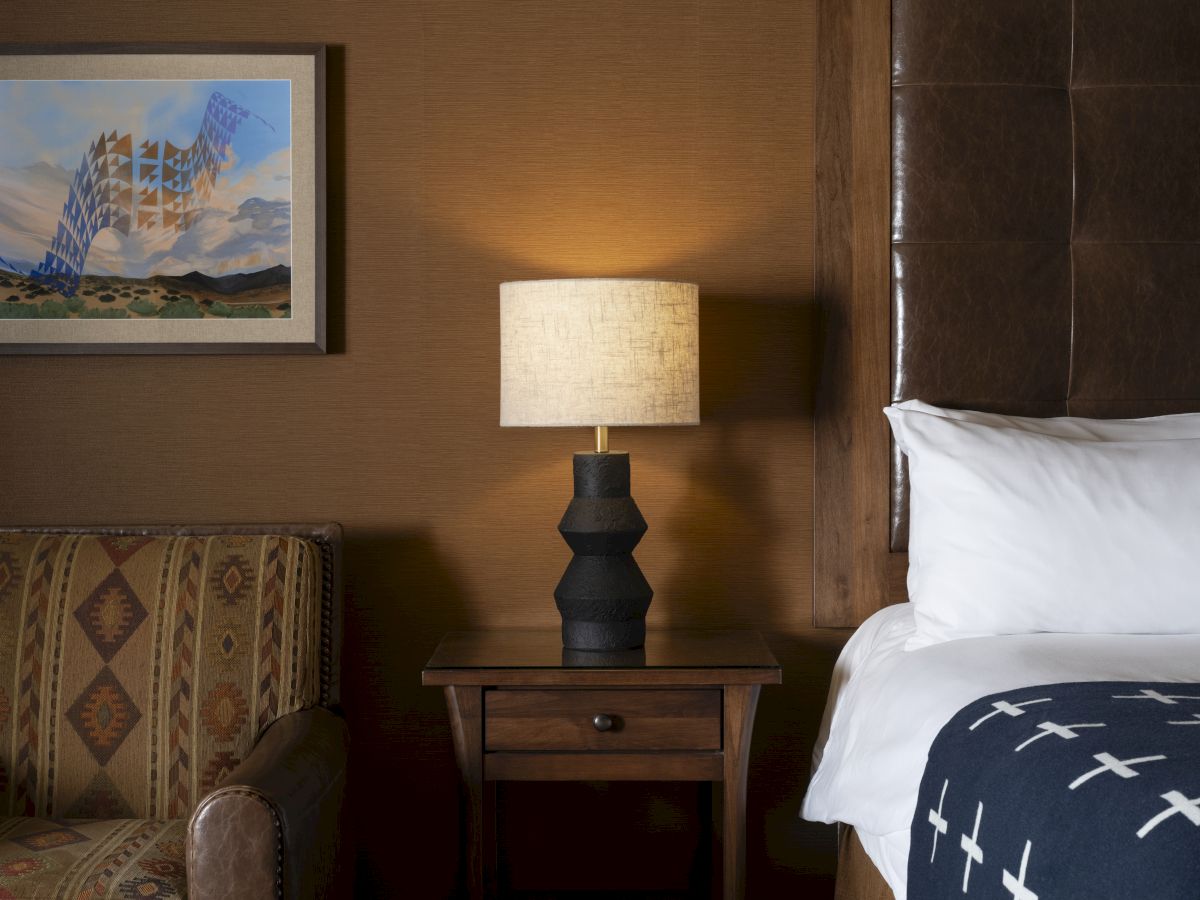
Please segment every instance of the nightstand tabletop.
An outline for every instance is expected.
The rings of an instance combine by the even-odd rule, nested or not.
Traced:
[[[558,629],[514,629],[447,633],[421,674],[425,685],[469,684],[622,685],[679,683],[700,684],[780,684],[781,668],[759,633],[751,630],[710,629],[649,631],[643,649],[614,652],[571,651],[564,648]]]

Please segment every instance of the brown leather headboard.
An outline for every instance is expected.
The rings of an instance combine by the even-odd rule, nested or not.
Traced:
[[[890,133],[878,135],[890,144],[890,400],[919,398],[936,404],[1035,415],[1128,416],[1200,409],[1200,3],[1191,0],[895,0],[891,6]],[[907,545],[906,475],[899,456],[892,455],[889,543],[893,559],[878,567],[879,550],[858,545],[843,563],[897,573],[904,565],[894,559]],[[856,0],[850,30],[860,84],[870,92],[877,69],[862,57],[871,11],[887,16],[882,4]],[[850,597],[823,616],[818,560],[817,623],[850,625],[896,592],[883,586],[870,601]],[[877,363],[862,362],[851,376],[871,380]],[[854,307],[860,318],[882,310],[860,299]],[[853,146],[858,148],[871,127],[862,119]],[[858,391],[853,399],[865,412],[872,400]],[[879,451],[858,447],[863,460]]]

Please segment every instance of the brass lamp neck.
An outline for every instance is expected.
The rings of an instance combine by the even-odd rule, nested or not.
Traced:
[[[608,444],[608,426],[595,426],[595,452],[600,453],[607,453],[609,449]]]

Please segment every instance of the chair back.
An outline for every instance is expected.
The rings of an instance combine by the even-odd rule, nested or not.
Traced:
[[[337,703],[340,614],[340,526],[210,526],[202,528],[164,527],[0,530],[0,814],[64,818],[183,818],[245,758],[265,728],[290,711]]]

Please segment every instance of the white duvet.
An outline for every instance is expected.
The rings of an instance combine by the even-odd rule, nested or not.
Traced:
[[[942,726],[962,707],[979,698],[1000,691],[1046,683],[1115,680],[1200,682],[1200,635],[1106,635],[1040,634],[971,638],[905,651],[904,644],[915,632],[912,607],[907,602],[877,612],[850,638],[836,665],[823,725],[814,753],[814,773],[801,811],[807,820],[852,824],[899,900],[904,900],[909,828],[929,748]]]

